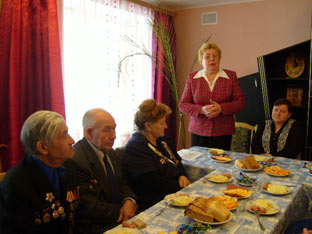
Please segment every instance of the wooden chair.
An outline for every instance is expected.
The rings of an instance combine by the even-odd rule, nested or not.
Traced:
[[[241,122],[235,122],[235,124],[236,132],[232,135],[231,150],[231,151],[236,152],[247,153],[251,153],[251,145],[253,137],[254,134],[257,128],[257,125],[253,126],[247,123]]]
[[[7,173],[0,173],[0,183],[2,181],[6,174]]]

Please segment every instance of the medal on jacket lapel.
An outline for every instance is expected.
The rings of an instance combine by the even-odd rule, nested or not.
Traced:
[[[161,157],[160,161],[162,165],[163,164],[166,162],[172,163],[174,166],[177,166],[172,160],[162,155],[162,153],[155,148],[152,144],[148,143],[149,148],[151,148],[157,155]]]

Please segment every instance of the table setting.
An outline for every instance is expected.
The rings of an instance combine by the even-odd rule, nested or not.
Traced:
[[[193,182],[187,187],[174,194],[167,195],[165,199],[137,215],[132,220],[139,219],[147,225],[142,229],[134,229],[140,233],[147,234],[212,233],[230,233],[234,234],[265,233],[283,233],[289,224],[303,218],[312,216],[309,212],[312,211],[312,178],[309,173],[311,163],[305,161],[275,157],[269,162],[262,156],[258,156],[259,162],[256,155],[250,159],[248,154],[227,151],[223,153],[232,159],[221,163],[211,157],[224,157],[221,155],[211,154],[209,148],[199,147],[194,147],[182,150],[187,157],[187,150],[196,155],[192,160],[182,160],[184,165]],[[235,163],[238,159],[250,163],[250,167],[255,166],[254,170],[245,169]],[[207,205],[208,215],[204,215],[196,208]],[[228,209],[222,214],[214,211],[223,209]],[[211,218],[211,212],[216,216]],[[220,216],[220,222],[215,219]],[[215,209],[212,207],[220,207]]]

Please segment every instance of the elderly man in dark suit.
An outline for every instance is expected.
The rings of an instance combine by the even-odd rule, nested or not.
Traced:
[[[68,133],[68,130],[63,117],[58,113],[50,111],[38,111],[28,117],[23,126],[21,132],[21,139],[27,154],[16,166],[9,170],[0,185],[0,233],[9,234],[56,234],[75,233],[74,218],[79,199],[79,193],[75,177],[75,163],[69,159],[73,157],[74,153],[73,145],[74,141]]]
[[[74,159],[81,168],[77,174],[79,179],[81,200],[80,205],[78,221],[78,228],[80,233],[88,233],[101,234],[105,231],[114,227],[120,222],[128,219],[134,216],[137,209],[136,196],[127,185],[126,180],[122,175],[120,165],[117,161],[116,153],[112,148],[116,137],[115,132],[116,124],[114,119],[107,111],[97,108],[86,112],[83,118],[84,138],[74,145],[75,152]]]

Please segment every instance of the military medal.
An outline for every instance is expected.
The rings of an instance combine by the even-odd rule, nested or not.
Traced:
[[[48,193],[46,195],[46,200],[50,202],[50,203],[54,200],[54,196],[52,192]]]
[[[70,213],[69,217],[69,221],[72,221],[74,217],[74,214],[72,213]]]
[[[44,214],[42,219],[44,223],[46,223],[50,221],[51,219],[51,215],[48,213],[46,213]]]
[[[62,215],[61,213],[61,219],[64,220],[65,220],[66,216],[66,215],[65,211]]]
[[[64,208],[63,207],[59,207],[57,211],[60,215],[64,213]]]
[[[40,225],[41,223],[41,219],[39,218],[35,218],[34,221],[35,226],[36,225]]]
[[[56,219],[59,217],[59,214],[57,210],[54,210],[52,214],[53,218]]]
[[[75,197],[72,191],[67,191],[67,196],[66,200],[70,203],[72,203],[75,199]]]
[[[153,150],[157,155],[161,157],[160,161],[163,165],[164,164],[167,162],[171,163],[175,166],[177,166],[175,162],[170,159],[166,157],[152,145],[153,144],[148,143],[149,148]]]

